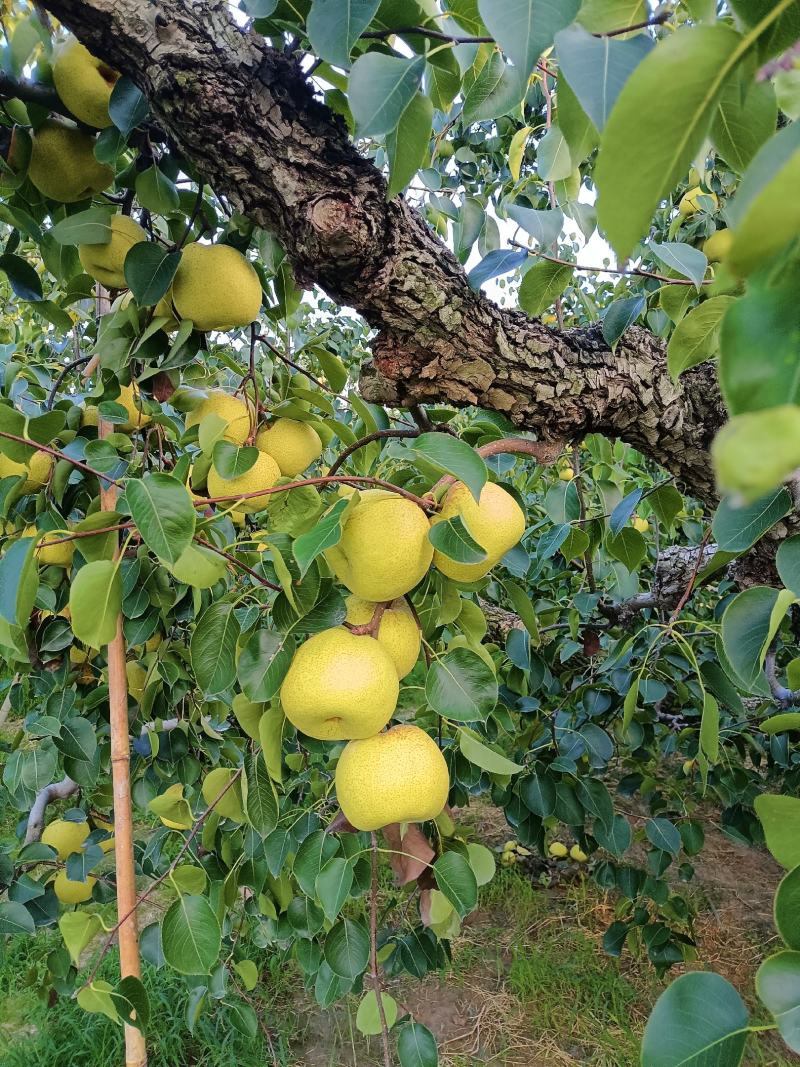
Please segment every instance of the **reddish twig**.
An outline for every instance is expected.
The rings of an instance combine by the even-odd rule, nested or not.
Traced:
[[[434,501],[421,498],[387,481],[376,478],[350,475],[334,476],[327,475],[293,482],[280,486],[276,486],[254,492],[207,498],[196,506],[202,506],[215,503],[225,503],[258,498],[311,485],[342,484],[351,484],[357,487],[364,485],[385,489],[413,502],[425,511],[437,510]]]
[[[376,637],[379,629],[382,617],[390,602],[381,602],[376,604],[372,617],[366,624],[356,625],[344,623],[347,629],[356,636],[365,636]]]
[[[255,571],[232,555],[207,541],[195,536],[193,540],[204,547],[209,549],[223,557],[235,566],[252,577],[263,586],[279,592],[282,591],[282,587],[263,578]]]
[[[37,451],[42,451],[58,459],[63,459],[77,468],[89,474],[105,481],[110,485],[121,488],[121,483],[107,475],[96,470],[86,464],[67,455],[59,450],[39,443],[30,439],[0,430],[0,437],[14,441],[31,447]]]

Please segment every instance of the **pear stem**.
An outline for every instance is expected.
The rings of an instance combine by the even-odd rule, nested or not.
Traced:
[[[378,883],[378,849],[376,832],[371,831],[371,881],[370,904],[370,975],[375,993],[380,1021],[384,1063],[384,1067],[392,1067],[389,1039],[389,1032],[382,997],[381,983],[378,972],[377,953],[377,905]]]
[[[382,617],[390,602],[376,603],[373,614],[369,622],[360,625],[356,625],[345,623],[346,628],[355,636],[369,636],[376,639]]]

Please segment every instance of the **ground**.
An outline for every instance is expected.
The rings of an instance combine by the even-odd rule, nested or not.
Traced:
[[[482,902],[454,946],[453,969],[447,976],[392,983],[391,990],[400,1004],[438,1035],[442,1067],[635,1067],[640,1037],[650,1008],[664,985],[647,962],[625,954],[620,961],[607,957],[599,946],[604,928],[613,917],[614,901],[587,879],[585,870],[572,864],[547,867],[532,861],[527,867],[505,870],[482,893]],[[697,967],[716,969],[737,985],[758,1018],[758,1006],[752,996],[754,970],[775,945],[770,906],[781,872],[764,851],[737,846],[716,829],[707,828],[707,845],[698,862],[694,893],[699,905]],[[86,1016],[75,1004],[60,998],[51,1008],[39,1001],[26,981],[43,963],[50,946],[45,939],[18,939],[0,963],[0,1067],[50,1067],[60,1061],[75,1067],[103,1067],[122,1060],[119,1029],[100,1016]],[[356,998],[325,1013],[301,993],[299,977],[276,957],[262,956],[260,1016],[277,1036],[274,1062],[281,1067],[375,1067],[381,1062],[378,1038],[365,1041],[355,1029]],[[263,1067],[272,1061],[260,1036],[254,1043],[203,1021],[190,1036],[184,1024],[185,990],[180,980],[157,971],[145,975],[159,1027],[152,1037],[151,1067]],[[800,1060],[783,1049],[779,1040],[763,1037],[748,1051],[748,1067],[788,1067]],[[478,832],[492,845],[511,835],[499,815],[486,808],[477,809]]]

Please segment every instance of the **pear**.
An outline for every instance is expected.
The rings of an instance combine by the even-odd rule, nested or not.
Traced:
[[[733,232],[729,229],[719,229],[703,243],[702,250],[710,262],[720,262],[726,258],[733,244]]]
[[[53,458],[49,453],[42,451],[36,451],[30,455],[29,459],[23,463],[18,463],[0,452],[0,479],[16,476],[25,476],[26,479],[22,486],[23,492],[28,493],[35,491],[42,487],[48,482],[53,464]]]
[[[172,297],[175,308],[180,318],[192,320],[196,329],[201,331],[224,330],[248,325],[257,318],[261,306],[262,292],[260,279],[252,265],[239,251],[228,245],[206,245],[195,243],[185,248],[172,285]]]
[[[712,210],[716,210],[718,206],[718,199],[715,193],[704,190],[699,186],[694,186],[684,194],[679,203],[679,212],[682,216],[687,217],[693,215],[706,205],[700,202],[700,198],[704,197],[713,204]]]
[[[265,453],[259,453],[258,458],[250,469],[238,477],[231,479],[225,479],[212,467],[207,477],[207,488],[210,497],[236,497],[240,495],[259,492],[274,487],[280,478],[280,471],[274,460]],[[253,513],[264,510],[269,504],[271,494],[264,495],[241,500],[236,503],[237,510],[246,513]]]
[[[57,819],[46,826],[41,836],[41,842],[55,849],[58,855],[58,859],[64,861],[70,854],[81,851],[83,843],[89,835],[90,829],[88,822],[77,822],[61,819]]]
[[[458,563],[438,551],[434,553],[434,564],[444,575],[457,581],[472,582],[482,578],[522,536],[525,529],[525,516],[515,499],[503,488],[494,483],[487,482],[482,489],[479,503],[475,500],[468,488],[462,483],[457,483],[448,490],[439,512],[432,520],[433,524],[459,515],[473,538],[487,553],[486,560],[473,564]]]
[[[388,604],[381,618],[376,636],[378,641],[388,653],[394,664],[400,679],[406,676],[414,666],[419,656],[421,641],[420,629],[405,599],[399,598]],[[351,595],[345,601],[347,610],[346,621],[354,625],[359,626],[369,623],[375,612],[376,604]]]
[[[89,404],[82,407],[81,412],[81,427],[98,427],[100,418],[99,408],[95,405]]]
[[[272,456],[278,464],[282,475],[288,477],[294,477],[307,469],[322,454],[322,443],[319,436],[313,427],[300,421],[279,418],[260,431],[256,438],[255,445],[262,451]]]
[[[121,405],[127,412],[129,417],[127,422],[113,424],[113,429],[118,432],[131,432],[138,428],[143,428],[151,422],[151,416],[142,412],[136,402],[139,390],[132,385],[121,385],[119,397],[114,398],[114,403]]]
[[[74,36],[70,36],[56,48],[53,65],[53,79],[60,99],[77,119],[91,126],[102,129],[113,125],[108,110],[110,96],[116,82],[120,76],[118,72],[91,54]]]
[[[575,861],[579,863],[587,862],[588,856],[582,848],[577,844],[575,844],[570,848],[569,853],[570,857]]]
[[[345,818],[358,830],[371,832],[393,823],[420,822],[434,818],[439,815],[446,803],[449,790],[449,773],[445,759],[433,739],[421,729],[413,725],[398,725],[387,731],[365,739],[351,741],[343,750],[336,769],[335,780],[337,798]]]
[[[311,737],[330,741],[369,737],[387,725],[395,710],[399,693],[399,682],[394,662],[380,643],[369,636],[355,636],[342,626],[314,634],[296,652],[281,688],[280,698],[287,718],[299,730]]]
[[[66,870],[60,870],[53,882],[54,892],[59,901],[65,904],[77,904],[86,902],[91,898],[96,878],[88,874],[85,881],[80,881],[69,879]]]
[[[128,252],[133,245],[147,240],[147,235],[140,225],[128,216],[119,214],[112,217],[110,222],[111,238],[107,244],[82,244],[78,246],[79,259],[85,271],[88,275],[108,288],[121,288],[127,285],[124,273],[124,262]]]
[[[68,569],[72,563],[74,548],[74,541],[66,541],[60,540],[67,535],[62,531],[54,531],[41,533],[33,527],[29,527],[24,532],[23,536],[37,537],[40,545],[36,552],[39,563],[43,565],[59,566]],[[55,545],[50,543],[56,541]]]
[[[548,852],[550,856],[558,859],[565,858],[568,854],[568,848],[563,842],[557,841],[553,841],[548,847]]]
[[[414,502],[385,490],[369,490],[364,492],[346,519],[340,542],[325,552],[325,557],[338,578],[352,593],[361,598],[375,602],[394,600],[413,589],[426,573],[433,557],[433,547],[428,538],[430,526],[426,515]]]
[[[93,138],[75,128],[54,120],[46,120],[32,137],[32,146],[28,177],[41,194],[47,198],[64,203],[71,203],[86,199],[110,186],[114,179],[114,170],[95,159]]]
[[[251,405],[244,400],[220,390],[211,390],[199,405],[187,413],[185,424],[187,429],[199,424],[207,415],[214,414],[227,424],[223,435],[224,439],[238,445],[244,444],[251,431]]]

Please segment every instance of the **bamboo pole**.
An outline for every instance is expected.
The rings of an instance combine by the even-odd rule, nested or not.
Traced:
[[[123,631],[123,620],[121,611],[117,620],[117,634],[107,648],[114,826],[117,898],[118,932],[121,977],[141,977],[137,913],[137,899],[133,845],[133,825],[130,786],[130,754],[125,645]],[[124,1024],[125,1067],[147,1067],[147,1052],[144,1034],[135,1027]],[[114,511],[119,490],[117,485],[101,482],[100,498],[103,511]],[[106,290],[98,283],[96,293],[96,307],[98,316],[108,311],[110,304]],[[113,425],[101,420],[97,429],[101,438],[113,433]],[[97,365],[94,360],[83,373],[89,377]],[[117,533],[117,555],[120,550],[119,537]]]

